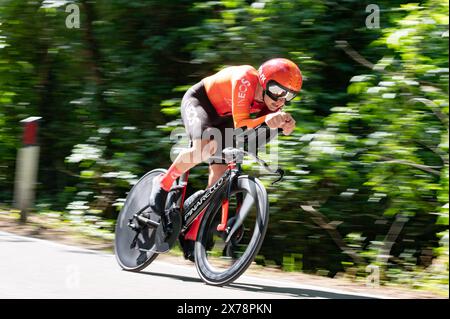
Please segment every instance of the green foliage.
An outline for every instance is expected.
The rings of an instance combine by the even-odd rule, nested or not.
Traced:
[[[29,116],[43,116],[39,132],[41,151],[37,207],[66,210],[67,218],[100,225],[110,231],[128,190],[136,179],[152,168],[169,166],[169,152],[174,143],[170,136],[173,129],[181,126],[179,105],[186,88],[226,65],[248,64],[258,67],[264,60],[277,56],[287,57],[298,63],[304,76],[303,92],[286,109],[296,118],[297,126],[293,135],[279,138],[279,163],[288,173],[284,182],[273,186],[269,183],[273,177],[260,176],[270,193],[271,223],[258,259],[262,264],[274,263],[290,271],[299,270],[331,276],[346,270],[366,275],[365,267],[372,264],[382,268],[384,280],[422,285],[446,283],[442,275],[448,273],[448,2],[438,0],[409,5],[407,1],[379,1],[381,29],[368,29],[365,25],[367,1],[350,0],[337,2],[301,0],[243,1],[150,1],[146,0],[72,1],[80,6],[81,29],[67,29],[65,6],[60,2],[3,0],[0,10],[0,202],[12,202],[15,160],[22,133],[19,121]],[[191,175],[194,188],[204,187],[206,180],[203,167],[194,169]]]
[[[338,220],[342,235],[351,230],[360,232],[358,245],[348,243],[340,248],[351,248],[368,262],[372,259],[391,271],[395,269],[410,270],[411,260],[422,267],[429,266],[431,258],[425,257],[431,249],[439,246],[436,233],[448,228],[448,218],[443,207],[448,204],[448,41],[448,21],[441,17],[448,12],[448,4],[441,1],[430,1],[419,10],[408,8],[409,14],[397,21],[396,27],[383,30],[383,36],[375,42],[377,46],[385,45],[391,51],[376,64],[372,73],[354,76],[347,92],[356,98],[344,107],[332,108],[333,113],[324,120],[325,127],[314,134],[300,138],[309,142],[298,154],[303,171],[298,180],[302,182],[299,200],[315,204],[329,221]],[[385,253],[393,258],[384,258]],[[404,39],[398,35],[409,36]]]
[[[75,202],[83,201],[84,204],[88,204],[83,211],[90,208],[102,212],[102,216],[110,218],[115,220],[129,190],[146,171],[152,169],[151,165],[158,162],[157,154],[165,155],[169,150],[166,146],[169,142],[159,143],[166,139],[157,131],[145,131],[139,130],[135,127],[103,127],[98,129],[96,134],[92,136],[84,143],[75,145],[71,153],[66,159],[66,167],[80,173],[77,185],[69,191],[77,194],[74,198]],[[149,141],[158,141],[158,143],[149,143]],[[161,162],[166,157],[162,155]]]

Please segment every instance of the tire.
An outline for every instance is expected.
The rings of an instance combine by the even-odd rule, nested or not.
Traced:
[[[199,274],[203,281],[210,285],[221,286],[232,282],[242,275],[251,264],[259,251],[264,239],[267,229],[269,218],[269,209],[267,193],[263,185],[258,179],[246,176],[240,176],[231,191],[229,215],[229,223],[228,227],[232,229],[234,224],[244,209],[238,212],[238,203],[232,204],[233,198],[239,198],[238,194],[243,194],[245,204],[248,199],[249,213],[245,219],[243,224],[234,234],[229,242],[225,244],[226,232],[217,232],[217,226],[221,218],[221,205],[211,205],[207,210],[203,216],[197,237],[194,254],[196,267]],[[222,256],[218,256],[221,247],[223,246]],[[232,208],[236,205],[236,209]],[[244,243],[248,241],[248,245]],[[219,246],[219,250],[215,247]]]
[[[154,229],[145,229],[139,236],[139,247],[145,247],[146,249],[130,248],[130,246],[137,233],[128,226],[128,222],[132,217],[137,212],[148,204],[150,196],[153,178],[167,171],[163,169],[155,169],[144,175],[133,187],[127,196],[123,207],[118,216],[115,231],[115,253],[116,259],[122,269],[129,271],[140,271],[149,265],[159,254],[148,250],[154,245]]]

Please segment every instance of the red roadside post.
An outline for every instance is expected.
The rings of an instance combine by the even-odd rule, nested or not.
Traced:
[[[18,151],[16,162],[15,189],[14,194],[14,207],[20,210],[20,222],[26,222],[27,217],[27,213],[33,205],[35,194],[35,187],[37,178],[39,155],[39,147],[37,141],[38,124],[41,117],[29,117],[19,122],[23,123],[23,133],[22,146]]]

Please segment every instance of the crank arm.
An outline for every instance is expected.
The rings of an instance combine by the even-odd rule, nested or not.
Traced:
[[[134,217],[135,218],[140,222],[152,228],[156,228],[161,224],[159,223],[151,220],[151,219],[144,217],[141,215],[135,214]]]

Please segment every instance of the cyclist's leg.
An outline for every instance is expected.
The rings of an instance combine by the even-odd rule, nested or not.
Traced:
[[[224,174],[227,169],[227,165],[226,164],[216,163],[211,163],[209,166],[209,174],[208,187],[210,187]]]
[[[189,89],[185,94],[182,100],[181,107],[181,113],[185,128],[188,135],[192,142],[191,147],[181,151],[166,173],[161,175],[159,178],[155,178],[150,199],[150,208],[155,212],[162,214],[164,210],[165,202],[169,191],[174,181],[185,172],[202,162],[207,160],[217,151],[217,144],[215,140],[203,139],[202,133],[206,130],[211,127],[212,117],[217,114],[212,114],[213,107],[208,100],[203,84],[200,82]]]
[[[206,161],[214,154],[217,147],[217,143],[213,140],[208,140],[196,139],[192,141],[192,145],[189,149],[182,150],[172,164],[174,166],[183,173],[194,167],[202,162]]]
[[[209,136],[208,131],[212,129],[214,123],[219,116],[215,111],[206,94],[203,84],[200,82],[189,89],[183,97],[181,105],[181,115],[187,134],[191,140],[191,144],[190,148],[182,150],[174,161],[171,167],[175,167],[178,172],[183,173],[199,164],[208,160],[211,156],[217,152],[218,147],[217,142]]]
[[[162,214],[164,210],[164,205],[166,201],[167,195],[174,181],[181,175],[202,162],[208,160],[210,156],[214,154],[216,147],[215,141],[203,140],[198,139],[193,141],[192,146],[188,149],[181,151],[166,173],[154,178],[152,192],[150,198],[150,208],[155,212]]]
[[[219,143],[215,140],[214,131],[217,122],[219,125],[222,121],[221,118],[217,113],[208,98],[202,82],[200,82],[189,89],[183,97],[181,105],[181,115],[187,134],[192,142],[190,148],[181,151],[171,166],[176,166],[179,171],[185,172],[197,165],[208,160],[213,155],[219,151]],[[219,129],[221,134],[223,131]]]
[[[228,147],[233,147],[232,143],[233,139],[233,132],[234,126],[233,119],[230,115],[226,117],[221,117],[216,119],[213,124],[216,129],[220,132],[220,140],[215,151],[215,158],[209,160],[209,172],[208,187],[210,187],[226,172],[227,166],[223,157],[222,150]],[[231,134],[227,138],[226,134]]]

